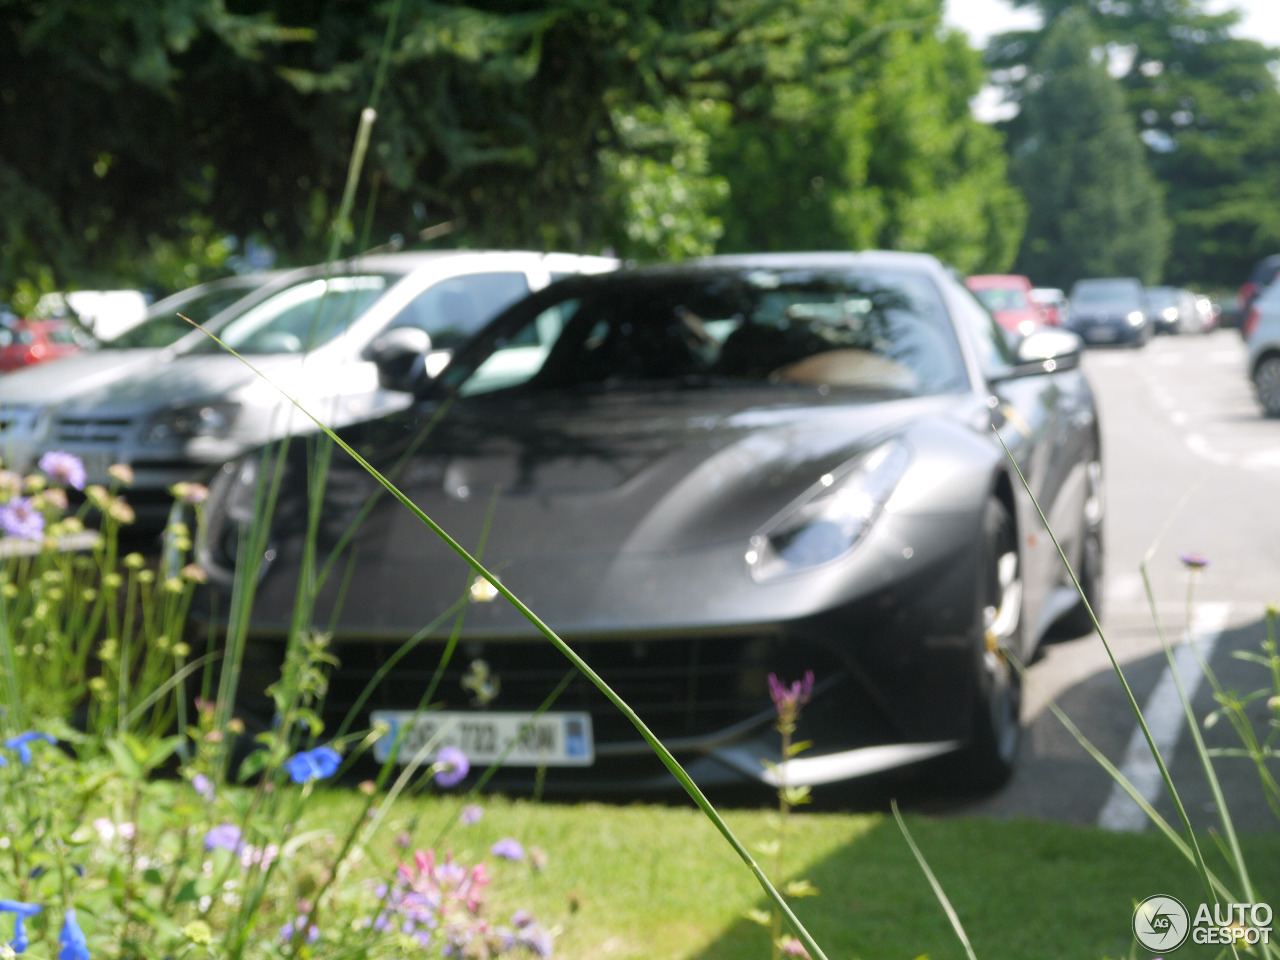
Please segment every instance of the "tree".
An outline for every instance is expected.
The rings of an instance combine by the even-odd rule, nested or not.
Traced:
[[[1135,276],[1151,284],[1160,278],[1167,253],[1170,229],[1157,183],[1145,164],[1144,147],[1125,108],[1123,91],[1097,56],[1098,41],[1084,13],[1069,10],[1057,19],[1038,50],[1022,104],[1021,137],[1012,144],[1012,177],[1026,195],[1030,211],[1027,230],[1017,261],[1018,270],[1044,285],[1067,286],[1083,276]]]
[[[1109,63],[1125,90],[1127,107],[1147,146],[1147,163],[1163,185],[1174,233],[1167,275],[1178,282],[1238,283],[1254,260],[1280,249],[1280,207],[1273,202],[1280,188],[1280,90],[1271,69],[1279,53],[1255,41],[1231,36],[1230,29],[1239,19],[1239,13],[1206,14],[1201,0],[1020,0],[1022,5],[1036,5],[1046,17],[1045,31],[1009,34],[996,38],[988,51],[988,61],[1015,101],[1028,96],[1026,69],[1053,23],[1071,9],[1085,13],[1110,55]],[[1015,139],[1022,139],[1020,117],[1007,128]]]
[[[984,79],[981,61],[959,34],[939,34],[940,0],[869,4],[870,23],[863,42],[874,42],[876,56],[860,58],[841,86],[825,90],[806,87],[777,89],[767,108],[724,131],[712,144],[713,166],[730,184],[722,215],[726,231],[721,250],[835,249],[880,247],[934,252],[965,272],[1006,270],[1017,251],[1025,217],[1023,201],[1008,181],[1000,134],[972,118],[969,103]]]

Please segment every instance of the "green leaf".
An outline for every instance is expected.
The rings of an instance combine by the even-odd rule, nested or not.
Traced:
[[[145,769],[139,759],[125,742],[114,738],[106,741],[105,745],[121,774],[130,780],[142,780],[145,776]]]
[[[763,927],[768,928],[772,926],[773,918],[768,912],[758,909],[747,910],[743,915],[744,918]]]
[[[144,882],[151,885],[159,886],[164,884],[165,878],[159,869],[152,867],[143,871],[142,877]]]
[[[195,880],[190,880],[183,884],[177,892],[174,903],[178,905],[199,900],[202,895]]]
[[[785,896],[792,898],[815,896],[820,892],[818,888],[806,879],[795,879],[784,884],[782,890]]]

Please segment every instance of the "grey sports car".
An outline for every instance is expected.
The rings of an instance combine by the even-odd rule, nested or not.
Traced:
[[[1099,429],[1075,335],[1045,328],[1012,343],[952,272],[927,255],[868,252],[730,257],[560,281],[505,310],[432,381],[399,363],[386,377],[415,380],[416,402],[403,412],[343,429],[340,435],[464,545],[578,651],[627,700],[703,786],[742,782],[824,784],[927,761],[980,788],[1007,780],[1018,753],[1020,686],[1006,654],[1028,660],[1048,631],[1086,633],[1089,619],[1000,440],[1007,444],[1094,603],[1101,575],[1102,504]],[[545,715],[530,719],[570,666],[512,607],[391,497],[380,497],[370,475],[338,452],[318,512],[319,548],[341,547],[353,561],[320,591],[313,621],[333,633],[340,666],[327,709],[339,716],[400,645],[434,621],[436,627],[389,671],[365,708],[404,734],[399,758],[446,743],[460,746],[477,765],[505,756],[502,778],[542,764],[550,787],[637,790],[674,784],[632,727],[585,679],[572,675]],[[308,518],[308,455],[299,442],[291,452],[259,575],[248,672],[276,670],[299,586]],[[250,526],[260,459],[248,456],[224,468],[209,499],[202,560],[225,593]],[[782,763],[768,677],[795,682],[811,670],[816,681],[795,735],[813,747]],[[468,596],[459,644],[426,714],[409,714],[436,672],[453,620],[440,615]]]

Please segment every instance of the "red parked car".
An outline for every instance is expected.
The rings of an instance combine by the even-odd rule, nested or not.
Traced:
[[[966,278],[965,284],[993,315],[1002,328],[1023,334],[1029,333],[1034,326],[1047,322],[1044,313],[1031,297],[1033,286],[1029,278],[1019,275],[975,275]]]
[[[79,352],[83,348],[81,339],[73,325],[64,320],[16,320],[0,327],[0,371],[9,372]]]

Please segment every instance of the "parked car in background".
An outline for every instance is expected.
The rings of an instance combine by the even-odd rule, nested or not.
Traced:
[[[1081,604],[999,437],[1025,472],[1090,597],[1098,596],[1102,513],[1100,448],[1091,390],[1078,368],[1080,338],[1041,327],[1011,347],[1009,338],[950,271],[926,254],[867,253],[743,255],[566,280],[511,306],[432,379],[418,378],[411,405],[340,433],[462,544],[485,543],[483,561],[629,702],[703,786],[829,783],[936,759],[954,779],[991,788],[1008,778],[1019,743],[1020,682],[1004,651],[1026,662],[1052,623],[1085,630]],[[675,783],[626,719],[502,598],[391,498],[367,499],[379,486],[352,459],[338,454],[320,506],[319,550],[351,549],[347,580],[324,589],[314,611],[342,665],[325,706],[341,717],[385,658],[471,591],[458,651],[435,689],[439,711],[413,716],[456,618],[425,636],[373,693],[368,707],[393,730],[374,749],[407,760],[422,746],[459,745],[478,771],[502,755],[508,764],[493,784],[545,767],[547,789],[664,790]],[[266,537],[242,690],[274,676],[298,592],[310,497],[306,452],[292,445],[272,524],[255,524],[253,503],[262,452],[254,450],[217,475],[207,503],[199,559],[223,605],[250,529]],[[779,756],[769,675],[812,689],[795,737],[813,743],[801,758]],[[562,676],[566,685],[548,713],[532,715]],[[495,694],[477,704],[480,675]]]
[[[1056,288],[1032,288],[1030,295],[1031,299],[1040,309],[1044,317],[1044,322],[1050,325],[1057,326],[1065,325],[1069,312],[1069,302],[1063,290]]]
[[[1212,297],[1200,295],[1196,297],[1196,306],[1201,318],[1202,331],[1207,333],[1217,329],[1220,323],[1221,313],[1219,304]]]
[[[1024,335],[1032,331],[1036,325],[1047,322],[1044,313],[1031,297],[1032,285],[1028,277],[1017,275],[974,275],[965,278],[965,284],[992,314],[1003,329]]]
[[[1280,274],[1280,254],[1266,257],[1256,262],[1237,294],[1237,324],[1242,326],[1254,301]]]
[[[298,271],[272,286],[267,294],[219,319],[219,339],[251,362],[257,371],[212,340],[201,336],[180,353],[63,401],[50,418],[41,448],[65,450],[83,458],[90,482],[102,482],[111,463],[130,464],[134,475],[130,499],[143,527],[162,523],[167,515],[170,485],[183,481],[208,481],[219,467],[249,449],[289,433],[313,432],[316,425],[281,394],[282,389],[327,423],[338,426],[384,414],[406,406],[411,398],[390,379],[379,380],[378,359],[386,370],[399,364],[406,375],[417,369],[437,374],[455,350],[502,308],[564,274],[616,269],[616,259],[526,252],[440,251],[373,255]]]
[[[109,342],[89,342],[89,348],[60,360],[55,367],[40,366],[16,371],[0,379],[0,453],[7,467],[21,471],[30,468],[37,455],[38,435],[48,429],[50,411],[55,405],[160,364],[206,337],[178,315],[179,311],[194,321],[218,327],[221,313],[237,302],[252,303],[260,290],[279,279],[281,274],[254,274],[202,284],[156,302],[148,310],[147,319]]]
[[[1153,336],[1153,328],[1147,314],[1147,307],[1142,283],[1134,278],[1090,278],[1077,281],[1071,290],[1069,328],[1090,344],[1111,344],[1122,343],[1140,347],[1146,344]]]
[[[43,295],[35,306],[34,316],[39,319],[70,319],[98,339],[111,339],[144,321],[147,315],[147,299],[140,290],[79,290],[62,293],[56,292]]]
[[[1194,296],[1189,290],[1166,286],[1158,286],[1145,288],[1147,313],[1157,333],[1169,333],[1180,334],[1201,333],[1206,330]]]
[[[68,321],[60,320],[25,320],[19,319],[0,326],[0,371],[9,372],[69,356],[80,351],[90,342],[90,338]]]
[[[1240,328],[1247,345],[1247,373],[1254,386],[1255,394],[1267,417],[1280,417],[1280,283],[1274,282],[1254,299],[1244,325]]]

